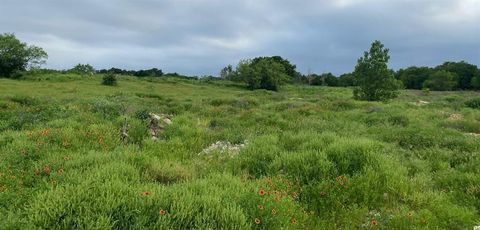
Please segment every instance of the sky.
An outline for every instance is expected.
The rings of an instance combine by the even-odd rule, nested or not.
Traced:
[[[434,66],[447,61],[466,61],[480,66],[480,0],[181,0],[0,0],[0,33],[14,33],[20,40],[43,48],[49,55],[46,68],[68,69],[79,63],[89,63],[97,69],[115,67],[126,69],[160,68],[166,72],[175,72],[191,75],[218,75],[221,68],[229,64],[235,65],[242,59],[279,55],[296,64],[301,73],[320,73],[329,72],[340,74],[353,71],[358,58],[368,49],[374,40],[380,40],[390,51],[390,68],[397,69],[412,66]]]

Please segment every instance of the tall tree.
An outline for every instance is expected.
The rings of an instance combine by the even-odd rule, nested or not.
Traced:
[[[28,69],[35,68],[45,63],[48,56],[46,52],[42,48],[30,45],[30,46],[18,40],[14,34],[4,33],[6,34],[0,34],[0,77],[9,77],[16,71],[22,71]]]
[[[388,68],[388,62],[390,58],[388,52],[390,51],[379,41],[372,42],[372,44],[369,52],[365,52],[363,57],[359,58],[354,72],[355,80],[358,86],[354,90],[354,98],[362,100],[375,101],[382,100],[386,100],[394,98],[398,95],[398,91],[401,87],[401,82],[395,79],[393,73]]]

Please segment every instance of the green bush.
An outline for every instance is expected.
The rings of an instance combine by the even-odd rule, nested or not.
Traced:
[[[116,86],[117,84],[117,76],[115,74],[111,73],[108,73],[104,75],[102,79],[102,85],[112,86]]]
[[[476,109],[480,109],[480,97],[476,97],[478,98],[473,98],[465,102],[466,106],[470,108]]]

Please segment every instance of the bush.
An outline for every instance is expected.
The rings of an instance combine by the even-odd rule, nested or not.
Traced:
[[[478,98],[474,98],[469,100],[465,102],[466,106],[474,109],[480,109],[480,97],[476,97]]]
[[[109,74],[104,75],[102,82],[102,85],[115,86],[117,85],[117,79],[116,75],[112,73],[107,73]]]

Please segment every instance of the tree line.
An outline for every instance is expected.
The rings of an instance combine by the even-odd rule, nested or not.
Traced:
[[[427,67],[418,67],[414,66],[396,71],[388,68],[389,50],[379,41],[374,41],[371,46],[358,61],[353,72],[336,76],[330,73],[304,75],[297,71],[296,65],[280,56],[260,57],[242,60],[234,67],[230,64],[220,71],[220,79],[242,82],[250,89],[257,89],[278,90],[281,85],[288,84],[301,84],[340,87],[354,87],[354,98],[369,100],[381,100],[395,97],[397,90],[402,88],[411,89],[446,90],[480,90],[480,71],[477,66],[464,61],[458,62],[446,62],[433,68]],[[30,46],[18,40],[15,34],[0,34],[0,77],[15,78],[19,77],[23,71],[37,68],[44,63],[48,57],[47,53],[40,47]],[[164,74],[161,69],[155,68],[140,70],[127,70],[115,68],[97,70],[89,64],[79,64],[68,70],[41,70],[45,72],[73,73],[83,75],[106,74],[127,75],[141,77],[172,77],[199,78],[181,75],[177,73],[170,73]]]

